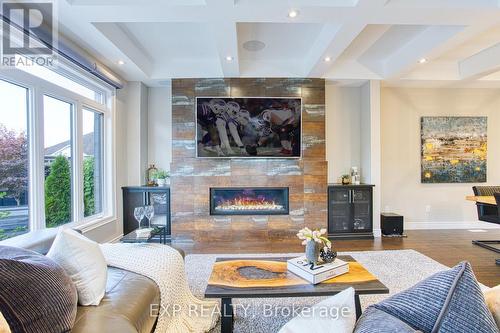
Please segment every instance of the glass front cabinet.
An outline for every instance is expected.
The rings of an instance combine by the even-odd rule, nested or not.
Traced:
[[[373,185],[341,185],[334,184],[328,186],[328,233],[330,238],[373,238]]]
[[[122,187],[123,197],[123,230],[124,236],[138,228],[138,223],[134,216],[134,209],[138,207],[150,205],[154,206],[154,215],[151,221],[151,227],[160,226],[165,227],[165,232],[166,240],[169,241],[171,237],[171,222],[170,199],[170,187],[131,186],[126,187]],[[147,218],[144,218],[141,222],[141,227],[147,227]]]

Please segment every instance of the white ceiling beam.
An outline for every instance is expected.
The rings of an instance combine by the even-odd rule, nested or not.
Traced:
[[[375,44],[391,27],[390,25],[371,25],[366,27],[343,53],[339,58],[338,61],[351,60],[357,60]]]
[[[237,24],[234,22],[222,22],[218,23],[212,23],[211,25],[216,46],[219,56],[223,77],[238,77],[240,74],[240,70],[238,50],[238,45]],[[231,60],[225,59],[231,56]]]
[[[125,6],[127,5],[138,6],[138,0],[65,0],[73,5],[92,6],[115,5]],[[206,4],[204,0],[141,0],[140,5],[149,6],[162,4],[172,6],[198,6]]]
[[[426,56],[429,60],[436,59],[449,52],[459,47],[465,43],[473,39],[477,36],[486,32],[496,26],[496,22],[494,25],[490,24],[479,24],[471,26],[468,26],[434,49]]]
[[[305,76],[320,77],[326,72],[330,64],[324,63],[324,58],[328,54],[332,61],[334,61],[339,57],[361,30],[357,29],[351,25],[338,26],[333,24],[325,24],[308,53],[304,67],[304,72]]]
[[[295,8],[312,7],[353,7],[357,4],[358,0],[293,0],[295,1],[290,1],[288,5]],[[271,0],[234,0],[236,5],[266,6],[273,5]]]
[[[69,38],[76,44],[92,55],[99,61],[114,71],[128,81],[140,81],[149,78],[139,67],[132,62],[128,62],[121,66],[117,66],[117,60],[127,60],[125,54],[119,49],[86,18],[72,6],[69,2],[63,1],[58,1],[58,21],[60,32],[65,34]]]
[[[130,33],[126,33],[120,25],[115,23],[95,23],[96,28],[128,58],[132,62],[147,76],[151,76],[153,69],[153,61],[150,55],[144,50],[140,44],[129,37]]]
[[[339,61],[334,64],[324,76],[325,78],[338,79],[350,79],[373,80],[379,80],[383,79],[382,77],[365,66],[363,64],[356,61]]]
[[[218,13],[219,20],[210,21],[212,32],[219,57],[223,77],[237,77],[240,75],[240,71],[238,49],[238,42],[237,23],[229,18],[221,18],[222,14],[234,7],[234,0],[206,0],[207,11]],[[231,56],[231,60],[227,59]]]
[[[382,8],[391,2],[393,0],[358,0],[358,2],[356,4],[356,8],[366,9],[373,8]]]
[[[479,78],[500,70],[500,43],[499,43],[476,54],[459,62],[459,71],[461,79]]]
[[[309,53],[308,57],[305,64],[305,72],[306,76],[315,77],[323,77],[328,70],[332,67],[335,62],[363,30],[366,26],[362,17],[357,16],[356,19],[351,19],[350,23],[344,23],[339,27],[334,24],[325,24]],[[381,8],[390,0],[359,0],[355,8],[360,12],[365,11],[364,16],[366,12],[377,8]],[[323,60],[327,57],[331,60],[327,62]]]
[[[462,26],[433,26],[426,29],[406,44],[391,54],[391,56],[383,62],[383,76],[386,78],[391,78],[400,74],[406,70],[407,71],[417,65],[419,59],[423,58],[434,49],[464,29]]]
[[[475,8],[479,7],[484,8],[493,8],[498,7],[499,0],[438,0],[440,1],[432,0],[415,0],[411,1],[405,0],[390,0],[389,4],[391,7],[402,8],[414,8],[418,7],[433,8],[445,9],[452,8]]]
[[[426,25],[471,25],[480,22],[498,22],[500,18],[500,8],[466,8],[456,7],[443,10],[436,10],[436,8],[412,7],[394,7],[386,4],[388,0],[360,0],[355,7],[341,6],[310,6],[306,4],[298,7],[300,15],[293,19],[293,22],[301,23],[334,23],[342,24],[363,18],[367,24],[403,24]],[[261,6],[248,4],[225,6],[223,12],[214,10],[209,6],[173,6],[166,4],[160,4],[152,6],[126,5],[113,5],[91,6],[73,5],[72,8],[84,17],[88,18],[92,22],[204,22],[225,20],[229,18],[236,22],[292,22],[286,15],[290,9],[290,3],[284,1],[280,2],[269,1],[269,5]]]

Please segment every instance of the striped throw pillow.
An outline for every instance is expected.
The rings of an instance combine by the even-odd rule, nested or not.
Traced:
[[[437,332],[442,333],[500,333],[487,306],[479,285],[468,262],[463,262],[451,269],[437,273],[407,290],[393,296],[373,306],[373,307],[399,319],[406,323],[414,329],[427,333]]]
[[[71,279],[60,266],[50,259],[38,253],[14,247],[0,246],[0,311],[6,319],[12,333],[25,332],[36,332],[53,333],[70,332],[75,320],[77,308],[77,293],[76,288]]]

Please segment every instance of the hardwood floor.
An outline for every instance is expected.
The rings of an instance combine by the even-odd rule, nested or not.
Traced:
[[[459,262],[465,260],[470,262],[479,281],[484,284],[491,287],[500,284],[500,266],[495,264],[495,259],[500,258],[500,254],[493,252],[472,244],[472,240],[480,239],[485,240],[500,239],[500,229],[477,233],[464,230],[413,230],[407,231],[408,238],[377,238],[373,240],[340,240],[334,241],[334,246],[337,251],[397,250],[404,249],[413,249],[447,266],[453,266]],[[300,252],[304,250],[297,238],[290,238],[270,242],[244,241],[207,243],[190,243],[174,242],[174,246],[183,249],[187,254],[196,253],[267,253]]]

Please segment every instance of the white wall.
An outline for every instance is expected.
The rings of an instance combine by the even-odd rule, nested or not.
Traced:
[[[361,124],[361,88],[355,87],[339,87],[327,82],[325,91],[326,115],[326,152],[328,164],[328,182],[331,183],[339,182],[342,175],[350,172],[352,166],[360,166],[361,148],[360,138]]]
[[[166,170],[170,170],[170,164],[172,160],[172,132],[171,128],[172,124],[172,114],[171,87],[163,87],[161,88],[149,88],[149,110],[148,114],[149,118],[148,135],[148,154],[149,164],[154,164],[159,168]]]
[[[125,114],[125,126],[126,130],[122,142],[116,143],[126,147],[127,172],[127,185],[142,185],[145,181],[145,172],[147,168],[148,155],[148,89],[142,82],[128,82],[125,88],[118,90],[118,95],[123,101],[121,110],[117,111]]]
[[[474,203],[465,201],[465,195],[472,195],[471,184],[420,184],[420,116],[488,116],[488,183],[498,185],[500,180],[500,90],[490,89],[423,89],[383,88],[381,99],[382,180],[382,209],[405,215],[405,228],[465,228],[494,227],[493,224],[477,222],[477,213]]]
[[[136,175],[134,173],[134,180],[137,185],[145,184],[145,174],[148,167],[148,134],[149,122],[148,118],[149,110],[148,104],[149,98],[149,88],[141,82],[139,86],[140,92],[139,108],[140,128],[140,159],[138,180],[135,179]]]
[[[381,181],[380,160],[380,83],[376,81],[370,81],[360,87],[337,87],[327,83],[326,90],[326,115],[327,141],[328,179],[330,183],[339,182],[339,178],[342,174],[349,173],[351,167],[356,166],[360,169],[362,182],[375,185],[373,197],[373,228],[375,236],[380,236]]]
[[[380,225],[381,201],[383,183],[381,181],[381,109],[380,98],[381,94],[380,81],[372,80],[362,87],[362,103],[361,118],[362,122],[361,129],[361,175],[364,182],[375,185],[373,192],[373,228],[375,236],[381,236]]]
[[[122,214],[123,209],[122,202],[122,192],[121,187],[127,185],[128,179],[128,168],[129,162],[127,156],[127,138],[128,132],[127,127],[128,111],[127,104],[129,87],[125,86],[123,89],[117,90],[115,109],[115,148],[116,190],[116,212],[117,220],[115,223],[115,232],[112,234],[106,234],[106,241],[111,240],[123,234],[123,229]],[[104,225],[100,233],[91,233],[91,235],[96,235],[94,240],[99,241],[103,241],[99,235],[104,234],[108,231]]]
[[[360,162],[361,182],[366,183],[372,183],[370,169],[371,171],[371,112],[371,89],[370,82],[368,82],[361,87],[361,94],[360,96],[361,100],[360,121],[360,130],[358,134],[357,134],[360,138]]]

